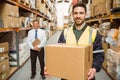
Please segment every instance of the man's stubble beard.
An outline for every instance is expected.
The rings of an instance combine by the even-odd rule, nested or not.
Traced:
[[[81,23],[77,23],[75,20],[75,25],[77,26],[81,26],[84,22],[83,20]]]

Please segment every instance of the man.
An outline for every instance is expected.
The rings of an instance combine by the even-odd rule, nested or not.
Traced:
[[[46,42],[46,38],[45,31],[41,29],[40,30],[39,23],[37,20],[34,20],[33,23],[33,29],[28,32],[28,43],[30,47],[30,51],[31,65],[31,79],[35,79],[34,78],[36,74],[36,63],[37,57],[38,57],[41,69],[40,76],[41,74],[42,79],[46,79],[45,75],[44,74],[44,65],[45,67],[44,58],[44,47]]]
[[[101,39],[102,37],[97,31],[97,30],[92,28],[88,26],[85,22],[86,12],[87,14],[86,6],[84,4],[80,3],[77,3],[73,5],[72,11],[72,15],[74,20],[74,24],[70,27],[69,27],[62,32],[58,41],[60,43],[64,43],[72,45],[77,44],[77,45],[84,44],[93,44],[93,64],[91,69],[89,70],[88,75],[88,80],[95,80],[95,76],[96,72],[99,72],[101,70],[102,64],[104,60],[104,56],[103,51]],[[63,79],[61,80],[66,80],[64,79]]]

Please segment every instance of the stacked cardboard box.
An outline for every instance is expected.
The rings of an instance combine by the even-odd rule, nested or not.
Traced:
[[[36,7],[39,11],[40,10],[41,0],[36,0]]]
[[[46,5],[45,3],[41,3],[40,7],[40,11],[46,15],[47,14]]]
[[[2,42],[5,41],[9,43],[10,47],[9,49],[12,50],[16,50],[16,32],[9,32],[8,34],[3,37],[2,37],[0,41]],[[22,43],[24,38],[26,37],[26,32],[24,31],[20,31],[19,34],[19,43]]]
[[[92,66],[92,45],[86,45],[76,46],[72,46],[64,44],[54,44],[50,45],[47,45],[46,48],[46,65],[47,71],[51,74],[49,75],[53,76],[66,79],[71,80],[87,80],[88,76],[87,74],[89,70]]]
[[[19,11],[18,7],[7,3],[2,3],[4,4],[0,4],[0,10],[1,14],[0,12],[0,17],[2,17],[4,25],[5,28],[12,27],[14,28],[22,26],[21,25],[21,24],[19,16]]]
[[[104,2],[105,4],[106,0],[92,0],[92,4],[97,5],[101,3],[102,2]]]
[[[9,46],[8,42],[3,42],[5,43],[0,43],[0,80],[5,80],[5,78],[6,78],[8,74],[10,69],[9,64],[8,51],[9,53]]]
[[[113,8],[118,7],[120,7],[120,0],[113,0]]]
[[[111,4],[113,2],[111,0],[94,0],[92,1],[92,4],[90,4],[91,7],[90,8],[91,11],[90,11],[90,14],[91,16],[96,16],[96,15],[102,14],[103,16],[105,15],[105,16],[110,14]],[[105,14],[107,14],[105,15]]]

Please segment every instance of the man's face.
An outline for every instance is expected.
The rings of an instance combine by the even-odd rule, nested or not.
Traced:
[[[74,9],[72,13],[75,24],[78,26],[82,24],[84,22],[86,14],[85,9],[82,7],[78,7],[74,8]]]
[[[33,27],[34,29],[38,29],[39,27],[39,25],[37,21],[35,22],[33,22]]]

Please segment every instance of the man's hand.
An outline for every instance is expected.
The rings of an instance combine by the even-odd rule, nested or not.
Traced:
[[[34,47],[34,50],[37,51],[40,49],[38,47]]]
[[[41,51],[42,48],[38,48],[37,46],[33,48],[35,49],[33,50],[37,51]]]
[[[90,80],[94,78],[96,73],[96,69],[94,68],[93,68],[89,70],[88,75],[88,80]]]

